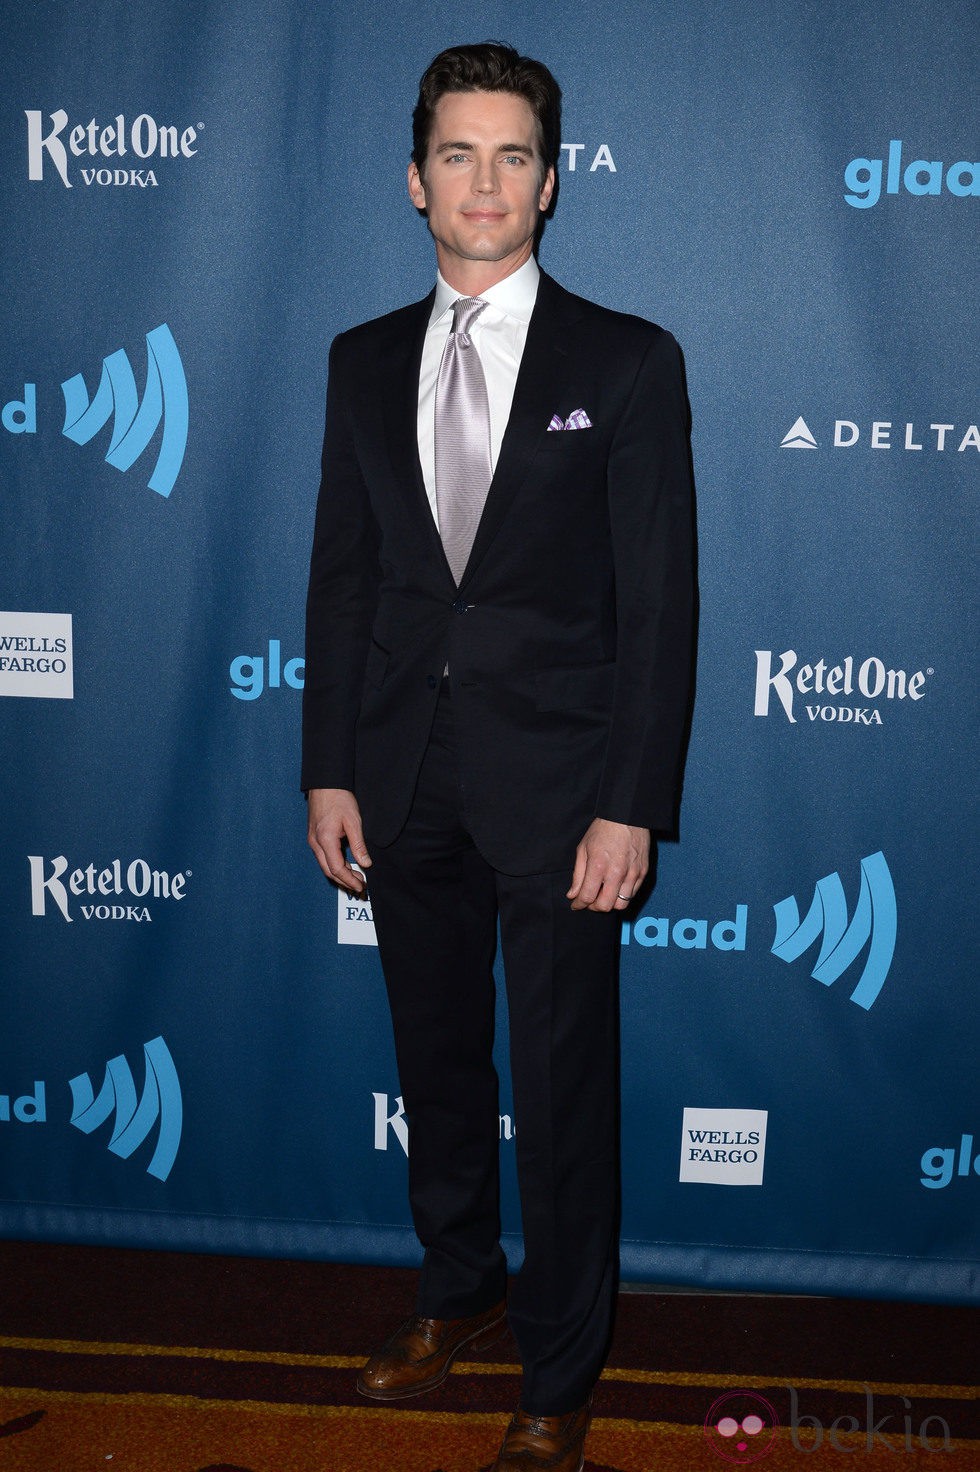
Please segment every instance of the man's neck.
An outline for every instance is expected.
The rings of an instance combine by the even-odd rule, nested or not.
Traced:
[[[448,255],[437,247],[437,263],[440,273],[453,290],[466,297],[477,297],[513,274],[523,266],[532,255],[530,242],[526,248],[502,261],[469,260],[453,255]]]

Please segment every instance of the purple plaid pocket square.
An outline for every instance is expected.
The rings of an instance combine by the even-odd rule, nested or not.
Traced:
[[[561,417],[557,414],[553,416],[548,426],[548,431],[578,430],[592,427],[592,422],[584,408],[578,408],[566,420],[562,421]]]

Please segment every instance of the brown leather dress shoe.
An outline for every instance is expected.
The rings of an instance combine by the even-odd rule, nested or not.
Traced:
[[[584,1467],[584,1444],[591,1416],[591,1399],[584,1406],[564,1416],[534,1416],[518,1409],[507,1430],[497,1461],[493,1465],[491,1472],[539,1472],[581,1472]]]
[[[504,1337],[506,1330],[506,1304],[502,1301],[492,1308],[478,1315],[460,1319],[440,1320],[416,1316],[409,1318],[367,1362],[357,1377],[356,1388],[362,1394],[371,1398],[386,1400],[416,1395],[439,1385],[448,1375],[454,1360],[466,1348],[476,1351],[487,1348]]]

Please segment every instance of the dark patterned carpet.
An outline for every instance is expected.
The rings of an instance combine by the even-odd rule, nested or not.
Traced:
[[[491,1464],[518,1394],[518,1367],[510,1341],[459,1365],[439,1390],[394,1406],[377,1406],[355,1395],[352,1371],[412,1306],[413,1274],[404,1270],[0,1242],[0,1472],[382,1472],[480,1472]],[[623,1294],[610,1364],[597,1391],[588,1472],[700,1472],[761,1463],[768,1472],[807,1468],[904,1467],[909,1459],[952,1472],[980,1472],[979,1340],[977,1311],[968,1308],[804,1298],[664,1293]]]

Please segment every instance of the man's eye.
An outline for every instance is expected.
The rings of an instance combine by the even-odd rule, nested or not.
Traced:
[[[523,166],[525,162],[523,155],[510,155],[504,157],[504,162],[510,165],[514,165]]]
[[[467,156],[461,153],[457,153],[448,156],[448,162],[455,163],[465,162]]]

